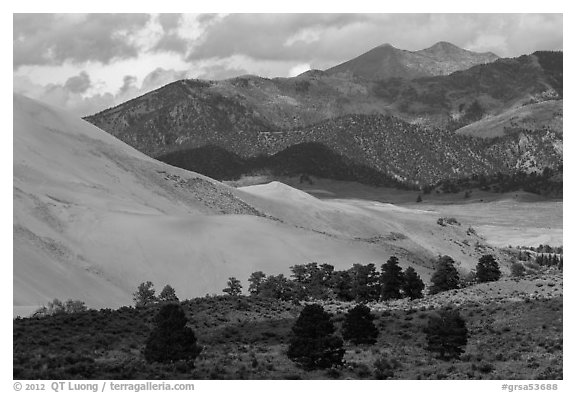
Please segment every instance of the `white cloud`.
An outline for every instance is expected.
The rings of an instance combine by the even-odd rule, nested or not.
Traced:
[[[288,75],[290,77],[296,76],[311,69],[311,68],[310,64],[304,63],[303,64],[299,64],[293,67],[289,70]]]
[[[283,46],[291,46],[297,43],[301,43],[308,44],[319,40],[321,36],[320,30],[311,28],[307,28],[299,31],[299,32],[287,38]]]
[[[67,108],[80,111],[99,110],[120,100],[184,77],[197,77],[209,79],[223,79],[249,73],[265,77],[295,76],[311,68],[325,69],[359,55],[385,42],[402,49],[415,50],[426,48],[439,41],[448,41],[466,49],[493,52],[500,56],[516,56],[544,49],[563,49],[563,14],[376,14],[203,14],[163,15],[123,14],[14,14],[13,26],[14,78],[15,89],[24,89],[31,95]],[[134,76],[132,85],[125,87],[126,75]]]

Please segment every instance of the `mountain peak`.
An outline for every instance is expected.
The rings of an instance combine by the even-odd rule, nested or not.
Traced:
[[[383,44],[382,44],[375,48],[373,49],[380,48],[385,48],[398,49],[389,43],[385,43]]]
[[[445,41],[439,41],[430,47],[429,49],[434,48],[452,48],[463,49],[449,42]]]
[[[408,79],[413,79],[421,77],[444,75],[469,68],[475,65],[493,62],[499,57],[491,53],[478,53],[466,50],[446,41],[441,41],[428,48],[417,51],[409,51],[396,48],[387,42],[351,60],[326,70],[326,74],[350,74],[364,79],[375,80],[397,77]]]

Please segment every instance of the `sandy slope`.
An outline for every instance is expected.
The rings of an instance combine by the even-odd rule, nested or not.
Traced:
[[[478,257],[473,245],[482,239],[471,239],[461,227],[440,227],[435,223],[437,215],[380,203],[361,201],[323,201],[279,183],[236,190],[200,175],[175,168],[151,159],[99,129],[71,115],[21,96],[14,95],[13,193],[14,207],[14,306],[17,313],[25,313],[55,297],[62,299],[80,299],[93,307],[114,307],[131,303],[131,294],[140,282],[151,279],[159,290],[166,283],[173,285],[181,298],[220,292],[229,276],[235,276],[245,282],[252,271],[262,270],[269,274],[288,273],[290,265],[315,261],[332,263],[338,268],[347,268],[354,263],[383,262],[392,254],[400,255],[402,264],[414,263],[425,279],[430,273],[430,259],[441,253],[449,253],[465,267],[470,267]],[[464,239],[470,240],[470,246],[461,245]]]

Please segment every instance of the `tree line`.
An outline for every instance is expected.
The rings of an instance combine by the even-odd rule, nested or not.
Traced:
[[[267,276],[262,270],[252,273],[248,279],[249,284],[248,291],[249,295],[288,301],[315,300],[330,300],[365,302],[382,301],[406,298],[412,300],[424,297],[425,284],[414,268],[410,267],[403,271],[396,256],[392,256],[377,270],[375,263],[355,264],[348,270],[337,270],[330,264],[319,264],[315,262],[290,266],[291,276],[286,278],[283,274]],[[483,255],[469,276],[462,277],[455,266],[455,262],[449,255],[439,256],[429,287],[429,294],[435,294],[444,291],[454,289],[477,282],[497,281],[502,275],[498,264],[493,255]],[[241,281],[231,276],[223,292],[229,295],[237,296],[242,293]]]
[[[349,270],[335,270],[334,266],[329,264],[319,264],[315,262],[290,266],[291,276],[286,278],[283,274],[267,276],[262,270],[252,273],[248,279],[249,285],[248,291],[250,296],[296,301],[305,300],[331,300],[365,302],[396,299],[407,297],[414,299],[423,297],[424,283],[413,267],[409,267],[403,272],[397,257],[393,256],[378,269],[374,263],[364,264],[354,264]],[[240,281],[233,277],[228,280],[228,287],[222,291],[230,294],[241,294],[241,287]]]

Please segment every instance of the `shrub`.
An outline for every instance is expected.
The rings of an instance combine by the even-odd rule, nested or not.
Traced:
[[[495,368],[493,364],[486,362],[481,362],[477,367],[478,371],[479,371],[486,374],[491,372],[494,371]]]
[[[194,360],[200,353],[202,348],[196,344],[196,338],[192,329],[186,326],[188,322],[183,309],[179,304],[165,304],[160,310],[155,318],[156,327],[152,331],[146,342],[146,346],[144,352],[145,359],[149,362],[171,363],[178,361],[184,361],[190,368],[194,366]]]
[[[496,281],[501,277],[501,272],[498,264],[495,259],[493,255],[483,255],[476,266],[476,278],[479,283],[485,282]]]
[[[291,338],[287,354],[288,358],[303,368],[309,370],[326,368],[341,365],[344,352],[342,339],[333,334],[335,330],[329,313],[325,312],[322,306],[315,304],[305,306],[292,328],[293,337]]]
[[[447,218],[446,219],[446,223],[450,225],[460,225],[460,224],[455,218],[451,217]]]
[[[430,316],[426,330],[426,337],[428,345],[427,350],[433,352],[437,352],[442,360],[448,360],[452,358],[459,358],[467,343],[468,332],[465,321],[456,310],[447,310],[445,309],[440,311],[435,315]]]
[[[394,369],[397,368],[397,365],[390,361],[384,356],[379,357],[374,363],[374,375],[376,379],[380,380],[384,380],[389,379],[394,377]]]
[[[445,291],[458,288],[459,282],[459,275],[454,265],[454,260],[450,257],[445,255],[440,257],[437,264],[436,269],[431,279],[432,285],[430,288],[430,294],[434,294]]]
[[[66,308],[63,302],[58,299],[54,299],[53,301],[48,303],[48,308],[47,306],[48,311],[48,315],[52,315],[63,314],[66,312]]]
[[[69,299],[64,303],[58,299],[54,299],[53,301],[49,302],[47,306],[43,306],[36,310],[32,315],[32,317],[43,317],[67,313],[69,314],[73,313],[82,312],[87,310],[85,303],[79,300],[73,300]]]
[[[379,332],[373,322],[374,318],[375,318],[368,307],[364,305],[357,305],[357,306],[349,310],[345,317],[342,334],[344,339],[348,340],[357,345],[360,344],[374,344],[378,336]]]

